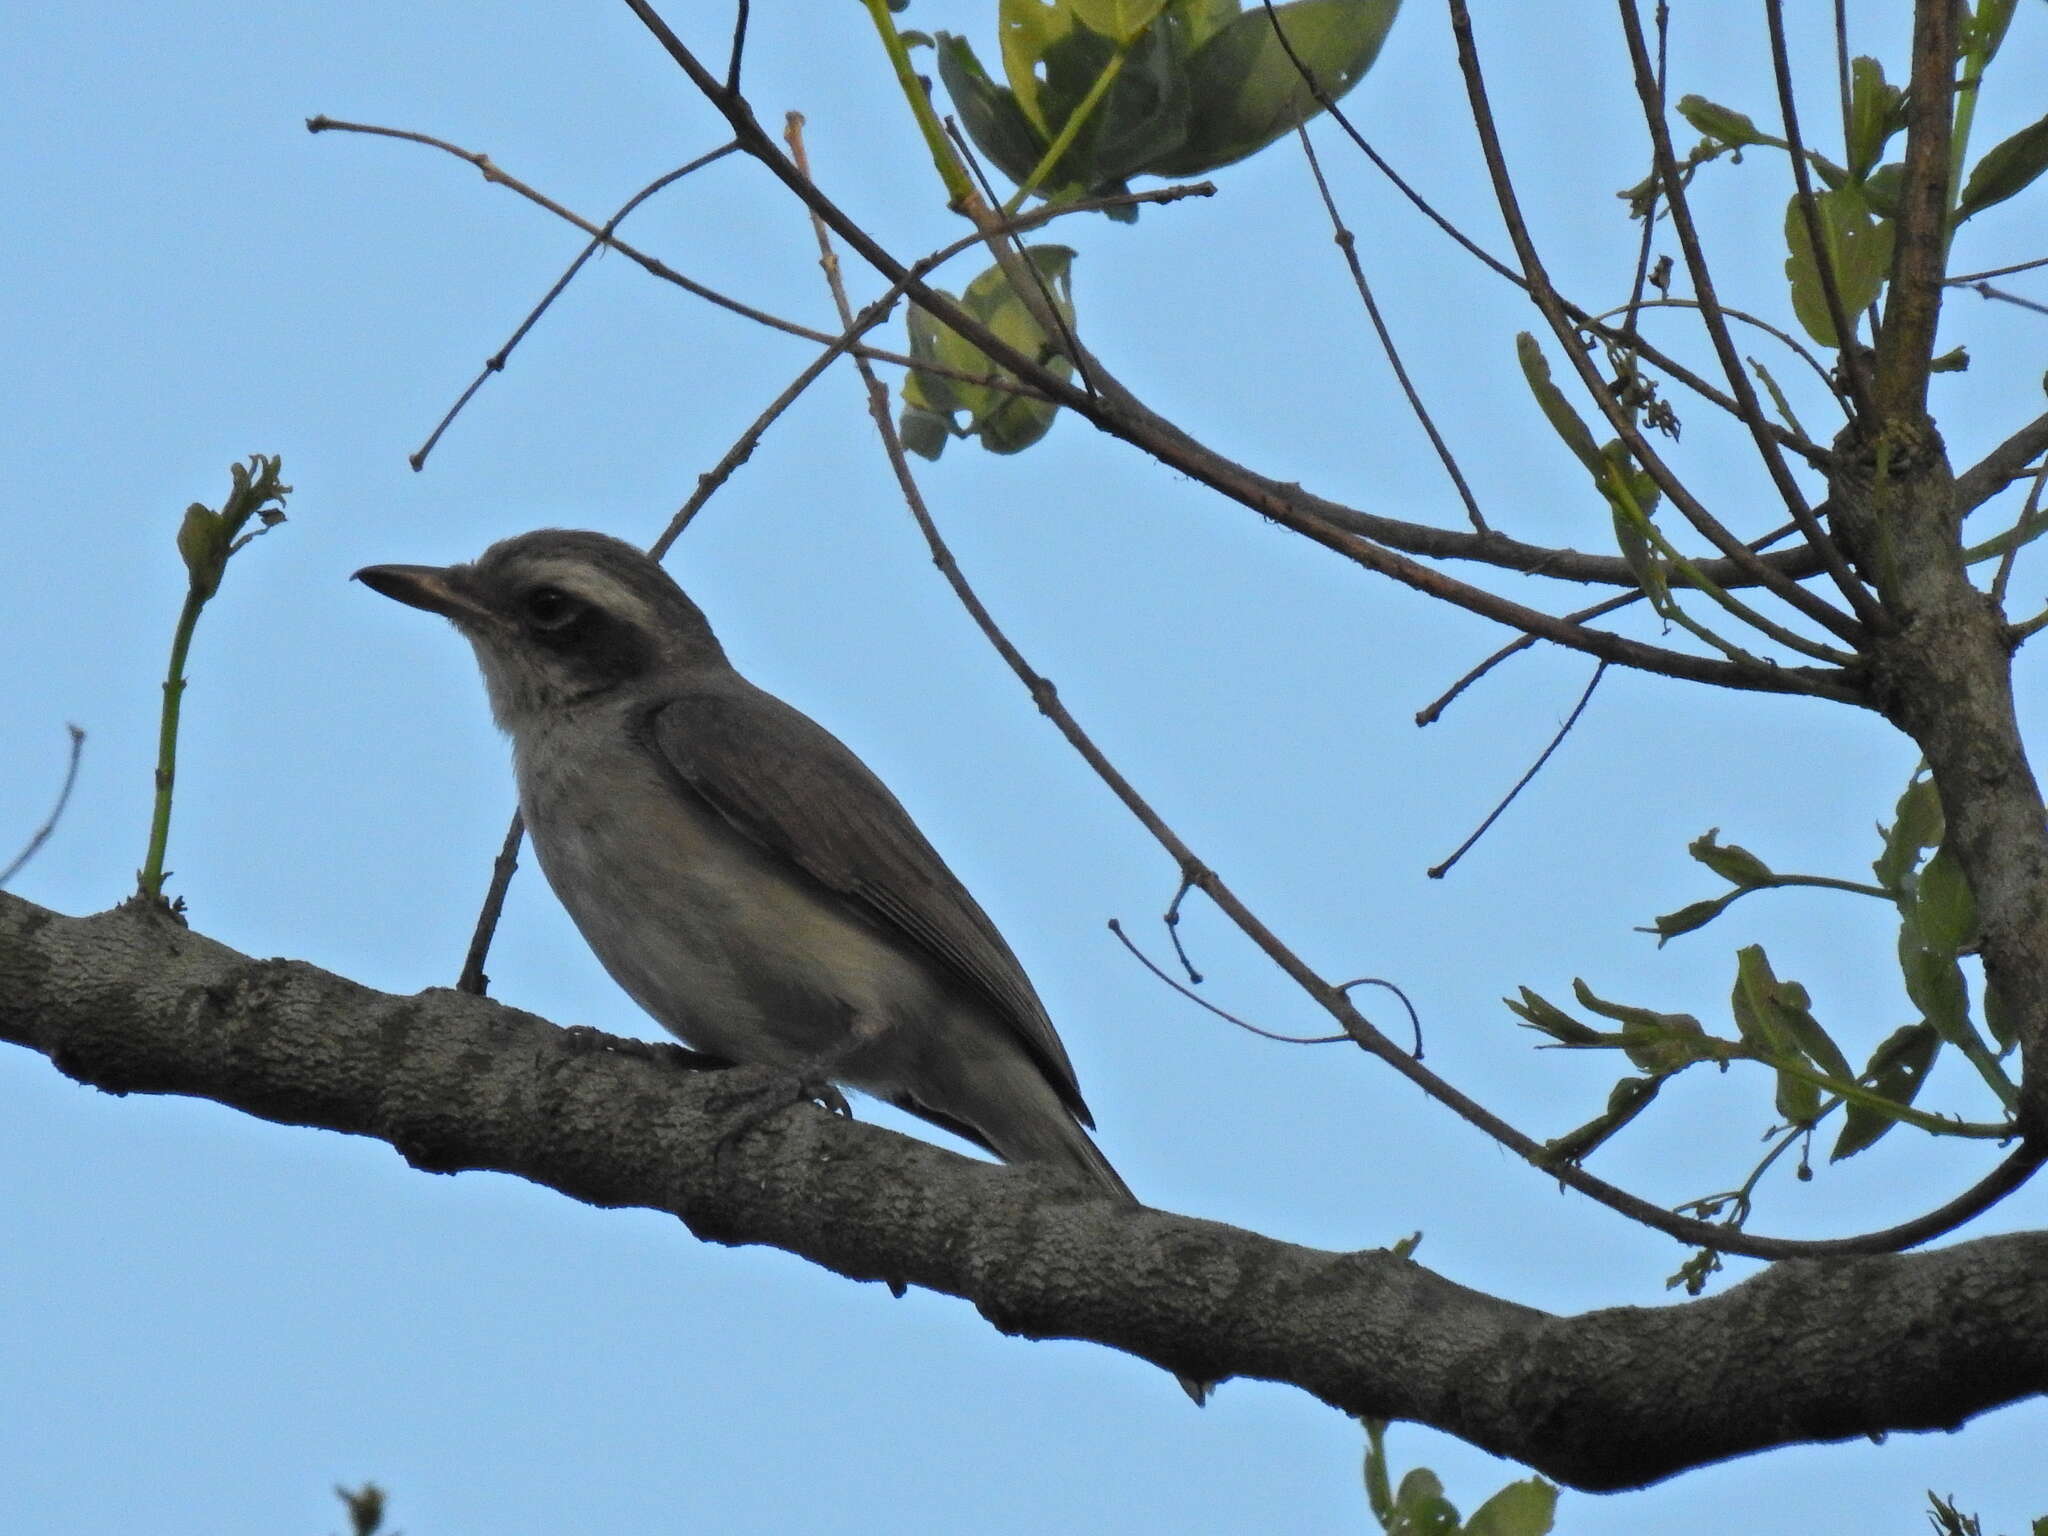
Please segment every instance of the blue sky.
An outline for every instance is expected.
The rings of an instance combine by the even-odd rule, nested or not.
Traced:
[[[512,800],[468,652],[448,629],[345,580],[367,562],[455,560],[531,526],[591,526],[644,542],[811,350],[596,261],[415,475],[405,458],[580,245],[581,237],[445,155],[302,128],[315,112],[445,135],[595,217],[721,137],[711,115],[624,9],[365,4],[47,7],[14,18],[15,87],[0,97],[13,209],[0,255],[13,453],[4,460],[14,665],[0,674],[0,848],[27,837],[56,789],[68,719],[90,733],[76,799],[17,892],[71,913],[120,900],[143,853],[158,681],[183,582],[171,538],[187,501],[218,502],[231,458],[276,451],[296,489],[289,523],[238,558],[195,646],[170,866],[196,928],[252,954],[297,956],[397,993],[452,981]],[[379,1479],[407,1532],[1358,1529],[1357,1429],[1292,1389],[1232,1382],[1199,1414],[1161,1372],[1091,1346],[1003,1340],[961,1302],[850,1284],[776,1252],[707,1247],[655,1214],[593,1211],[500,1176],[426,1177],[381,1144],[260,1123],[206,1103],[101,1096],[20,1051],[1,1054],[0,1526],[62,1532],[336,1530],[332,1483]],[[1541,649],[1504,668],[1426,732],[1411,715],[1504,637],[1319,552],[1066,421],[1019,459],[956,444],[924,482],[962,564],[1028,656],[1177,830],[1316,965],[1397,979],[1418,1002],[1436,1067],[1540,1136],[1590,1117],[1616,1069],[1534,1050],[1497,1001],[1523,983],[1562,997],[1571,983],[1722,1022],[1735,947],[1762,941],[1857,1057],[1906,1017],[1883,916],[1828,897],[1766,896],[1661,953],[1633,927],[1716,888],[1683,846],[1711,825],[1785,868],[1860,873],[1914,754],[1873,718],[1614,674],[1550,769],[1447,881],[1423,877],[1517,776],[1576,698],[1588,666]],[[1351,1051],[1276,1047],[1233,1032],[1159,989],[1106,934],[1115,915],[1158,952],[1174,871],[1039,717],[943,589],[894,493],[850,374],[833,373],[782,422],[671,557],[745,672],[826,722],[892,785],[1011,939],[1061,1026],[1117,1167],[1149,1202],[1336,1249],[1426,1234],[1418,1258],[1459,1282],[1547,1309],[1660,1304],[1681,1251],[1547,1184]],[[1455,523],[1460,512],[1371,344],[1297,155],[1283,146],[1219,174],[1216,199],[1065,226],[1084,333],[1134,389],[1229,454],[1367,509]],[[1514,372],[1513,334],[1537,321],[1323,132],[1326,162],[1408,360],[1497,526],[1531,539],[1604,549],[1607,522]],[[1563,1531],[1916,1529],[1928,1486],[2011,1532],[2048,1508],[2038,1402],[1938,1435],[1753,1457],[1620,1498],[1565,1497]],[[1643,173],[1609,17],[1577,6],[1505,6],[1478,17],[1524,196],[1559,281],[1593,306],[1623,298],[1635,232],[1611,194]],[[956,236],[858,5],[758,5],[747,77],[764,118],[805,111],[817,175],[897,250],[916,255]],[[627,233],[694,277],[814,326],[830,316],[805,218],[748,165],[725,161],[637,213]],[[1349,106],[1401,169],[1499,250],[1441,14],[1416,0]],[[1769,1118],[1768,1090],[1736,1074],[1679,1084],[1596,1167],[1671,1202],[1739,1181]],[[1823,1236],[1886,1223],[1944,1199],[1988,1165],[1984,1148],[1922,1148],[1903,1135],[1844,1168],[1771,1184],[1757,1226]],[[560,1021],[649,1034],[530,872],[516,884],[491,968],[496,995]],[[2044,321],[1958,295],[1943,332],[1974,358],[1935,398],[1959,467],[2038,409]],[[1697,183],[1731,300],[1782,317],[1782,165],[1763,152]],[[1672,83],[1767,117],[1762,23],[1745,8],[1678,6]],[[1311,1011],[1200,903],[1183,926],[1214,1000],[1274,1028],[1316,1028]],[[1773,516],[1736,434],[1684,400],[1679,468],[1748,532]],[[2028,6],[1978,120],[1981,147],[2033,117],[2048,50]],[[1396,1460],[1435,1466],[1467,1510],[1519,1470],[1429,1432],[1399,1427]],[[1958,244],[1966,268],[2042,254],[2010,209]],[[993,59],[993,5],[917,0],[906,23],[965,32]],[[1906,6],[1854,6],[1858,50],[1902,57]],[[708,54],[722,51],[724,10],[674,7],[673,21]],[[1983,1114],[1967,1076],[1944,1071],[1926,1102]],[[2037,1187],[1983,1229],[2048,1222]],[[2014,611],[2044,600],[2039,567],[2021,563]],[[1823,40],[1801,34],[1800,63],[1826,76]]]

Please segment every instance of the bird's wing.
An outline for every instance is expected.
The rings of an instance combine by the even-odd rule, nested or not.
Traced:
[[[646,742],[661,763],[745,837],[856,907],[864,916],[913,942],[987,1002],[1016,1033],[1068,1107],[1085,1126],[1094,1124],[1080,1096],[1070,1061],[1021,965],[995,927],[884,784],[842,742],[801,712],[734,675],[706,680],[671,695],[644,717]]]

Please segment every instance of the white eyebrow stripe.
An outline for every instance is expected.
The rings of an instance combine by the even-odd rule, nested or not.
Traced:
[[[585,563],[561,560],[542,559],[529,562],[521,572],[524,584],[554,586],[568,595],[641,628],[651,628],[655,622],[653,608],[632,587]]]

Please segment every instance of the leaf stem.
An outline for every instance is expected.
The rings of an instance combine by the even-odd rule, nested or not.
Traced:
[[[191,640],[207,597],[197,590],[189,588],[173,638],[163,694],[151,829],[145,863],[137,878],[140,896],[153,903],[162,904],[163,869],[172,807],[177,742],[182,696],[186,686],[185,668]]]
[[[908,48],[896,27],[887,0],[863,0],[867,10],[893,66],[901,88],[922,133],[936,170],[944,183],[950,206],[967,213],[978,196],[966,171],[953,152],[924,85],[910,59]]]

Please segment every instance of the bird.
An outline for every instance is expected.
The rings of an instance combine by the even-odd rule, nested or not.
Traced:
[[[732,665],[703,613],[657,561],[624,541],[596,532],[544,528],[497,542],[472,564],[367,566],[354,576],[379,594],[449,619],[475,650],[496,723],[511,739],[520,810],[545,877],[606,971],[645,1012],[687,1045],[724,1061],[781,1068],[805,1084],[842,1082],[922,1118],[1012,1163],[1050,1164],[1078,1175],[1103,1196],[1134,1204],[1132,1193],[1087,1133],[1094,1126],[1065,1048],[1012,948],[889,790],[849,747],[801,711],[746,680]]]

